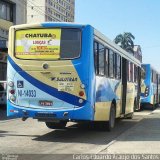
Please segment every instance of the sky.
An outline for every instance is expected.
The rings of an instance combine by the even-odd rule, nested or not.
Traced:
[[[75,0],[75,23],[89,24],[100,31],[110,39],[113,40],[118,34],[126,32],[130,32],[135,36],[134,45],[140,45],[142,50],[142,55],[143,63],[148,63],[152,65],[156,70],[160,72],[160,0]]]

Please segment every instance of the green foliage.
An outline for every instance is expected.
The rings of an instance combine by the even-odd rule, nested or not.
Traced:
[[[134,42],[132,41],[136,38],[129,32],[125,32],[122,34],[117,35],[115,39],[114,40],[115,43],[119,45],[121,45],[119,46],[128,52],[133,53],[135,52],[133,50],[134,46]]]

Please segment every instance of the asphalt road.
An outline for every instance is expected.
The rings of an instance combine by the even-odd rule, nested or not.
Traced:
[[[69,123],[67,128],[63,130],[52,130],[47,128],[43,122],[39,122],[32,119],[28,119],[24,122],[20,119],[8,119],[6,116],[6,112],[5,108],[0,108],[0,154],[27,154],[25,155],[21,155],[21,159],[53,159],[53,154],[61,154],[54,159],[71,159],[71,155],[65,155],[68,154],[96,154],[104,151],[107,147],[113,143],[115,139],[137,124],[147,115],[151,113],[151,111],[136,112],[132,120],[126,119],[117,120],[115,128],[110,132],[104,131],[100,131],[93,129],[91,129],[87,126],[81,126],[75,123]]]

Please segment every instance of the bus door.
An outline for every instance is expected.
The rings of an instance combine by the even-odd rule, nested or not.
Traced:
[[[126,103],[127,89],[127,60],[124,58],[122,58],[122,105],[121,114],[125,114],[126,107]]]

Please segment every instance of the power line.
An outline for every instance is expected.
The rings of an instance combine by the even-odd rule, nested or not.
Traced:
[[[44,12],[42,12],[44,11],[40,9],[40,10],[34,8],[32,9],[41,15],[46,16],[44,15],[50,16]],[[26,3],[28,2],[26,2],[23,0],[23,4],[24,3],[29,6],[30,7],[34,7],[28,3],[28,4]],[[30,0],[28,0],[28,1],[29,1]]]
[[[26,4],[31,7],[33,7],[33,10],[34,10],[42,15],[44,15],[45,17],[45,15],[58,21],[61,21],[51,15],[46,13],[34,3],[29,0],[28,1],[32,4]],[[34,7],[35,5],[37,8]],[[24,1],[23,0],[23,2],[24,2]],[[26,3],[26,2],[25,1],[25,3]],[[33,5],[34,6],[32,6],[32,5]],[[44,7],[45,7],[45,6],[44,5]]]
[[[44,15],[47,15],[48,17],[55,19],[56,21],[62,21],[55,17],[53,17],[51,13],[47,14],[45,11],[41,9],[42,7],[45,7],[45,6],[40,6],[37,3],[33,3],[31,0],[27,0],[31,3],[30,5],[34,5],[30,7],[33,8],[34,10],[37,10],[38,9],[40,12],[43,12]],[[58,12],[60,15],[64,17],[64,19],[66,19],[67,20],[68,19],[69,20],[69,18],[66,16],[66,14],[62,14],[61,12]],[[54,2],[56,4],[60,6],[63,7],[56,2]],[[56,11],[57,12],[57,11],[54,9],[54,11]],[[64,8],[64,10],[67,10]],[[36,7],[36,9],[34,9]],[[71,11],[70,12],[71,13]],[[41,7],[41,8],[40,7]]]
[[[34,8],[32,9],[34,10],[40,14],[43,15],[48,15],[46,13],[42,12],[44,10],[39,9],[41,10],[38,10]],[[34,7],[28,3],[28,5],[27,2],[23,1],[25,3],[29,6],[30,7]],[[28,1],[29,1],[30,0],[28,0]]]

